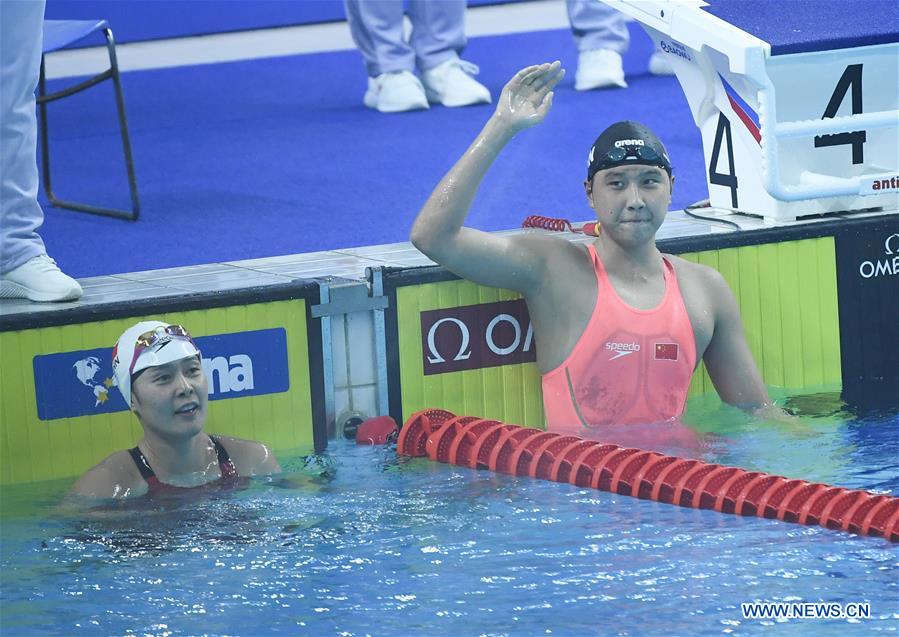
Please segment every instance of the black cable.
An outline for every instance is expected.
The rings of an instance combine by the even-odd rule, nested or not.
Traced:
[[[733,227],[738,230],[742,230],[741,226],[734,221],[712,217],[708,217],[691,212],[691,208],[705,207],[709,207],[707,201],[709,200],[703,200],[685,208],[684,209],[684,213],[691,217],[706,221],[726,224]]]

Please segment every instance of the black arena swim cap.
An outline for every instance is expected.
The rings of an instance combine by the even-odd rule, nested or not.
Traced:
[[[670,177],[672,171],[670,161],[665,147],[655,134],[645,126],[637,122],[629,121],[622,121],[611,125],[595,140],[588,157],[587,181],[591,181],[596,172],[613,167],[636,164],[657,166],[667,171]]]

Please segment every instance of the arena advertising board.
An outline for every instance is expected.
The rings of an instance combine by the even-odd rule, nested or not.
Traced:
[[[209,400],[216,400],[270,394],[289,391],[286,329],[278,328],[196,337],[195,341],[202,354],[202,366],[209,383]],[[112,368],[112,347],[34,356],[33,362],[37,415],[42,421],[129,410],[120,393],[116,391]]]
[[[275,450],[294,450],[305,453],[323,449],[326,444],[324,416],[320,326],[307,309],[318,300],[318,285],[298,281],[268,294],[268,299],[238,291],[142,306],[136,315],[123,308],[91,312],[89,321],[79,321],[76,313],[63,322],[14,330],[6,321],[0,334],[0,383],[3,395],[2,418],[5,434],[0,440],[0,485],[76,476],[112,452],[134,446],[142,431],[115,385],[111,362],[112,346],[123,330],[140,320],[157,319],[186,326],[201,351],[203,370],[209,381],[209,410],[207,431],[263,441]]]

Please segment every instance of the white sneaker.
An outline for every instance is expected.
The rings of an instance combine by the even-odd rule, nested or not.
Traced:
[[[457,107],[491,102],[491,96],[489,90],[483,85],[475,80],[472,76],[479,74],[479,68],[470,62],[459,59],[452,59],[422,73],[422,78],[428,100],[432,103],[437,103],[449,107]]]
[[[650,58],[649,63],[649,72],[655,75],[674,75],[674,71],[665,53],[659,51],[655,51]]]
[[[610,87],[627,87],[624,75],[621,55],[616,51],[609,49],[597,49],[579,52],[578,63],[575,79],[575,89],[581,91]]]
[[[370,108],[376,109],[381,112],[399,112],[430,108],[421,83],[417,77],[409,71],[400,71],[398,72],[384,73],[376,77],[368,79],[368,88],[364,96],[364,104]]]
[[[61,271],[57,266],[54,260],[45,254],[30,259],[24,264],[0,277],[0,298],[26,298],[32,301],[42,302],[65,301],[79,299],[82,294],[82,289],[78,282]]]

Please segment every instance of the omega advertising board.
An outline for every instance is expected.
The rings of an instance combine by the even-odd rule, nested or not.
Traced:
[[[480,286],[459,279],[440,268],[392,269],[383,270],[384,290],[390,301],[385,313],[390,413],[399,423],[413,411],[432,406],[444,407],[460,414],[470,413],[536,427],[544,424],[539,376],[536,365],[536,347],[525,303],[513,292]]]
[[[858,387],[874,388],[897,381],[899,277],[899,216],[890,215],[859,219],[822,221],[818,223],[659,241],[659,249],[717,269],[727,281],[740,305],[747,341],[767,385],[795,393],[844,390],[846,400],[855,400]],[[439,267],[383,269],[383,282],[390,305],[385,313],[390,413],[399,422],[420,409],[439,408],[537,427],[544,425],[540,378],[535,362],[540,341],[533,333],[524,302],[513,292],[479,286],[458,278]],[[691,396],[715,391],[703,365],[699,365],[691,384]]]
[[[112,452],[132,447],[141,438],[141,429],[116,386],[112,371],[112,346],[123,330],[140,320],[159,319],[187,327],[201,352],[203,371],[209,382],[209,410],[206,426],[208,432],[258,440],[278,451],[312,452],[326,446],[324,415],[320,328],[308,309],[318,301],[318,285],[306,282],[294,282],[285,285],[196,295],[172,300],[154,299],[113,307],[86,306],[31,316],[5,316],[0,324],[0,380],[4,436],[0,437],[0,485],[78,476]]]
[[[851,402],[897,404],[899,395],[899,215],[893,215],[879,222],[870,224],[862,231],[841,233],[837,238],[837,257],[840,298],[840,311],[843,389],[845,398]]]

